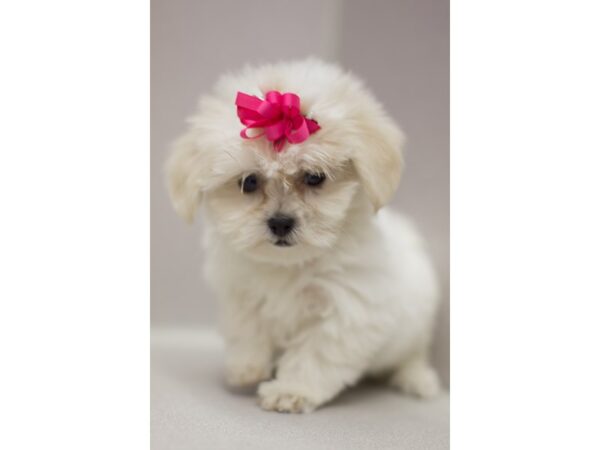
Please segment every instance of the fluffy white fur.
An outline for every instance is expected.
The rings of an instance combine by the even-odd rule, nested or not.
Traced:
[[[219,297],[221,325],[227,348],[226,379],[232,386],[257,385],[261,407],[282,412],[307,412],[332,399],[342,390],[366,376],[385,377],[394,387],[421,397],[431,397],[439,391],[438,377],[427,360],[438,296],[435,276],[419,235],[403,216],[380,207],[390,201],[401,175],[403,134],[359,80],[335,66],[312,59],[306,61],[246,68],[239,74],[222,76],[213,93],[203,98],[186,134],[176,142],[168,163],[168,181],[172,201],[178,213],[191,222],[199,205],[203,208],[207,224],[205,243],[207,255],[206,276]],[[299,94],[303,113],[317,120],[322,129],[299,145],[287,145],[283,153],[275,153],[267,139],[244,140],[238,135],[242,127],[237,116],[234,101],[237,90],[263,97],[268,89]],[[290,237],[292,246],[278,247],[265,221],[277,212],[294,216],[298,224]],[[258,192],[242,193],[238,181],[253,173],[260,179]],[[302,184],[304,172],[327,174],[327,180],[317,188]]]

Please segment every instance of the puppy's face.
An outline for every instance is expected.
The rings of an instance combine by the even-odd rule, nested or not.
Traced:
[[[257,260],[290,263],[302,261],[318,255],[334,245],[342,229],[359,187],[359,182],[351,163],[343,158],[317,162],[308,156],[309,150],[300,148],[289,149],[283,154],[277,154],[268,148],[262,150],[251,145],[242,150],[248,152],[237,173],[216,188],[205,194],[204,203],[207,217],[216,231],[235,249]],[[316,149],[309,153],[314,156]]]
[[[383,205],[393,194],[400,176],[402,134],[356,79],[316,60],[288,65],[273,66],[222,79],[215,95],[203,99],[199,114],[193,119],[191,128],[176,144],[168,165],[169,187],[175,208],[185,218],[191,221],[199,204],[204,206],[206,216],[216,234],[235,250],[256,260],[284,264],[302,262],[320,255],[335,245],[351,213],[370,213],[361,204],[361,198],[368,198],[376,209]],[[241,127],[233,103],[236,90],[244,90],[262,97],[264,92],[271,89],[296,92],[302,100],[302,112],[318,121],[321,129],[300,144],[287,144],[282,152],[275,152],[271,143],[264,139],[242,140],[239,134]],[[296,80],[299,67],[313,76],[312,80]]]

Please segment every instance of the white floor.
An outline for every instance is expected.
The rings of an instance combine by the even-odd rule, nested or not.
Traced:
[[[433,450],[449,448],[449,399],[447,395],[433,401],[421,401],[405,397],[385,387],[376,385],[362,385],[345,393],[332,403],[311,414],[305,415],[293,415],[265,412],[258,408],[253,392],[232,392],[223,385],[221,374],[222,345],[214,332],[207,330],[186,330],[152,329],[152,379],[151,406],[152,448],[156,450],[202,449],[219,450],[244,449],[277,450],[312,449],[398,449]]]

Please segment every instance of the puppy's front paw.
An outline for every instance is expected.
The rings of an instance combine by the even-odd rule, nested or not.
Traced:
[[[225,378],[228,385],[232,387],[247,387],[256,385],[261,382],[267,380],[271,377],[271,367],[267,365],[254,364],[250,363],[242,364],[235,364],[229,363],[225,370]]]
[[[277,380],[266,382],[260,384],[258,391],[260,405],[264,410],[281,412],[286,413],[305,413],[313,411],[317,405],[305,396],[299,393],[294,391]]]

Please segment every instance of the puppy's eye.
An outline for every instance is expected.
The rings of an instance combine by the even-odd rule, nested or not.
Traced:
[[[242,188],[242,192],[245,193],[251,193],[257,190],[258,186],[258,179],[256,175],[255,174],[251,174],[239,180],[238,181],[238,185]]]
[[[324,174],[320,173],[310,173],[308,172],[304,174],[304,184],[308,185],[309,186],[319,186],[325,181],[326,177]]]

